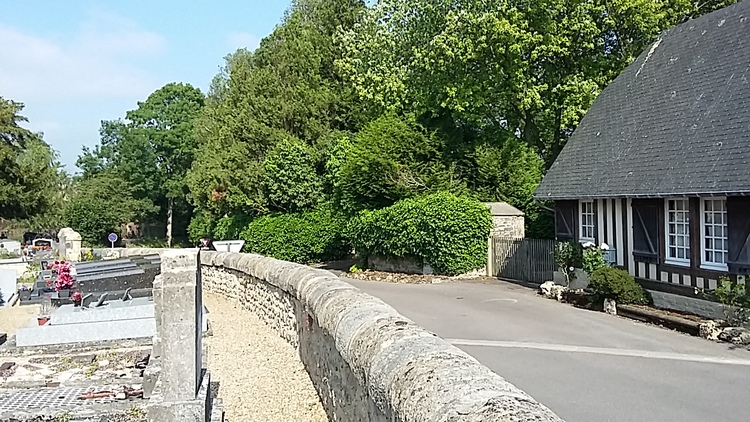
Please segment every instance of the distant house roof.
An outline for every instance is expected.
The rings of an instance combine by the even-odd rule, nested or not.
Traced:
[[[750,1],[745,1],[687,22],[667,31],[615,79],[598,97],[564,148],[535,193],[537,199],[562,199],[618,197],[659,197],[673,195],[709,195],[750,194]]]
[[[483,203],[490,209],[491,215],[496,216],[524,216],[524,213],[511,205],[505,202],[493,202],[491,203]]]

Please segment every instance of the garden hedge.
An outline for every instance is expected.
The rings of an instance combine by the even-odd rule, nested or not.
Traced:
[[[421,259],[432,266],[437,273],[451,275],[462,274],[482,267],[486,264],[487,252],[487,240],[492,224],[491,216],[487,207],[479,201],[466,197],[458,197],[446,191],[421,197],[402,200],[389,207],[375,211],[364,211],[357,216],[350,226],[349,236],[356,251],[364,256],[379,255],[390,257],[409,257]]]
[[[280,259],[304,264],[339,259],[348,255],[349,246],[344,234],[346,223],[344,219],[332,212],[331,207],[322,207],[313,211],[302,213],[294,213],[264,216],[254,220],[241,232],[240,237],[246,242],[242,251],[255,253]]]

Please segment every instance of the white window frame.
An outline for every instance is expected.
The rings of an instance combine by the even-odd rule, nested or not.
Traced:
[[[689,267],[691,262],[690,259],[690,239],[691,235],[690,230],[690,212],[689,199],[685,198],[665,198],[664,206],[665,210],[665,264]],[[670,211],[669,202],[672,201],[682,201],[685,205],[685,209],[678,212],[684,212],[687,218],[686,222],[679,224],[684,224],[686,229],[687,233],[683,234],[674,234],[674,236],[683,236],[685,240],[686,245],[683,246],[671,245],[670,240]],[[686,249],[686,258],[670,257],[670,247]]]
[[[590,242],[595,243],[596,229],[596,214],[595,210],[596,202],[593,200],[579,200],[579,240],[581,243]],[[584,214],[591,216],[591,225],[584,225]],[[591,213],[584,213],[584,204],[591,204]],[[584,236],[584,228],[590,228],[592,236],[588,237]]]
[[[726,262],[722,263],[711,262],[706,260],[706,219],[705,202],[718,201],[723,202],[723,222],[722,224],[724,237],[721,237],[724,247],[721,252],[726,254],[728,258],[728,237],[727,206],[725,197],[713,197],[709,198],[701,198],[700,202],[701,252],[701,263],[700,267],[707,270],[724,271],[728,271],[728,265]],[[716,251],[716,249],[711,249],[711,251]],[[713,222],[711,225],[716,226]]]

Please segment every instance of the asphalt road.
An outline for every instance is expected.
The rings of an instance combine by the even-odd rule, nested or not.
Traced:
[[[750,351],[719,343],[715,343],[657,327],[574,307],[539,297],[529,289],[505,282],[474,282],[427,285],[409,285],[347,280],[361,289],[389,303],[405,316],[456,345],[551,409],[568,422],[645,422],[750,421]]]

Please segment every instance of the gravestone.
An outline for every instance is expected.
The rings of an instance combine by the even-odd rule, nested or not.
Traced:
[[[81,257],[82,238],[80,234],[71,228],[62,228],[58,234],[59,242],[60,257],[70,262],[79,262]]]
[[[0,269],[0,291],[3,297],[3,304],[0,304],[0,306],[10,303],[12,297],[16,294],[17,288],[17,272],[12,269]]]
[[[123,301],[128,301],[133,299],[131,295],[131,293],[132,287],[128,287],[124,293],[121,299]]]
[[[18,241],[3,239],[5,240],[0,240],[0,250],[4,249],[5,251],[19,255],[21,254],[21,243]]]
[[[84,309],[88,308],[93,301],[93,293],[89,293],[82,297],[81,304],[82,309]]]
[[[107,294],[106,292],[101,295],[96,303],[95,302],[94,308],[97,308],[103,306],[107,297],[108,293]]]

